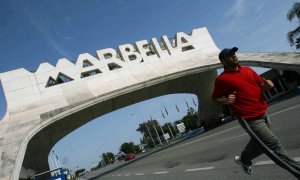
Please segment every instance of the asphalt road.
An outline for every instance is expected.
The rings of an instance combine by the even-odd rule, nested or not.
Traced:
[[[233,161],[234,155],[239,155],[249,140],[249,136],[246,133],[240,126],[237,121],[233,121],[212,130],[180,143],[176,145],[141,159],[100,177],[97,179],[120,180],[132,180],[139,179],[148,180],[152,179],[159,180],[173,179],[171,180],[194,179],[214,179],[218,180],[225,179],[259,179],[263,180],[270,179],[274,180],[277,179],[296,179],[296,178],[272,162],[267,156],[263,155],[254,160],[254,164],[252,168],[253,174],[249,175],[245,174]],[[268,112],[271,120],[273,132],[279,137],[283,145],[293,158],[300,162],[300,96],[279,102],[270,106]]]

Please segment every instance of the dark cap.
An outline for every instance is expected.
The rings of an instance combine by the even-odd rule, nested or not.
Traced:
[[[219,60],[224,59],[224,57],[225,57],[231,54],[232,53],[234,53],[238,51],[238,48],[236,47],[232,47],[234,48],[226,48],[222,50],[219,54]]]

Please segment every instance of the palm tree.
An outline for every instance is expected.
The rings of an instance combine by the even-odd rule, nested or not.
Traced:
[[[295,29],[292,31],[288,32],[287,37],[288,41],[292,47],[293,45],[297,48],[295,49],[300,49],[300,3],[298,2],[297,1],[289,11],[287,14],[287,19],[291,22],[296,16],[298,19],[299,26]]]

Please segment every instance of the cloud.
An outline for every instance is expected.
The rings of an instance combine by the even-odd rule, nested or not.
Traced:
[[[233,5],[231,9],[229,9],[226,13],[225,11],[225,16],[228,17],[237,17],[239,18],[243,16],[244,14],[244,8],[245,0],[236,0],[235,4]]]
[[[42,33],[43,36],[51,47],[56,51],[63,57],[68,57],[69,53],[66,51],[61,47],[60,46],[47,30],[39,23],[37,21],[35,18],[31,18],[31,21],[33,25],[38,31]]]
[[[13,7],[28,20],[37,31],[37,32],[41,33],[41,34],[48,44],[51,47],[56,51],[63,57],[69,57],[69,54],[71,53],[68,52],[57,43],[57,41],[47,29],[46,21],[43,19],[40,18],[43,17],[41,11],[38,11],[32,8],[29,3],[20,3],[16,6],[11,6]],[[70,20],[71,17],[65,16],[67,17],[63,20]]]

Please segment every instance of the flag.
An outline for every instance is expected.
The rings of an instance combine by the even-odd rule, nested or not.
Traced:
[[[189,108],[190,108],[187,101],[186,100],[186,104],[189,110]]]
[[[175,104],[177,111],[178,112],[179,112],[179,108],[178,108],[177,104]]]
[[[165,120],[165,116],[162,110],[161,109],[162,116]]]
[[[196,107],[197,106],[195,101],[193,97],[192,99],[193,103]]]
[[[164,106],[166,114],[168,115],[168,112],[165,106]]]

